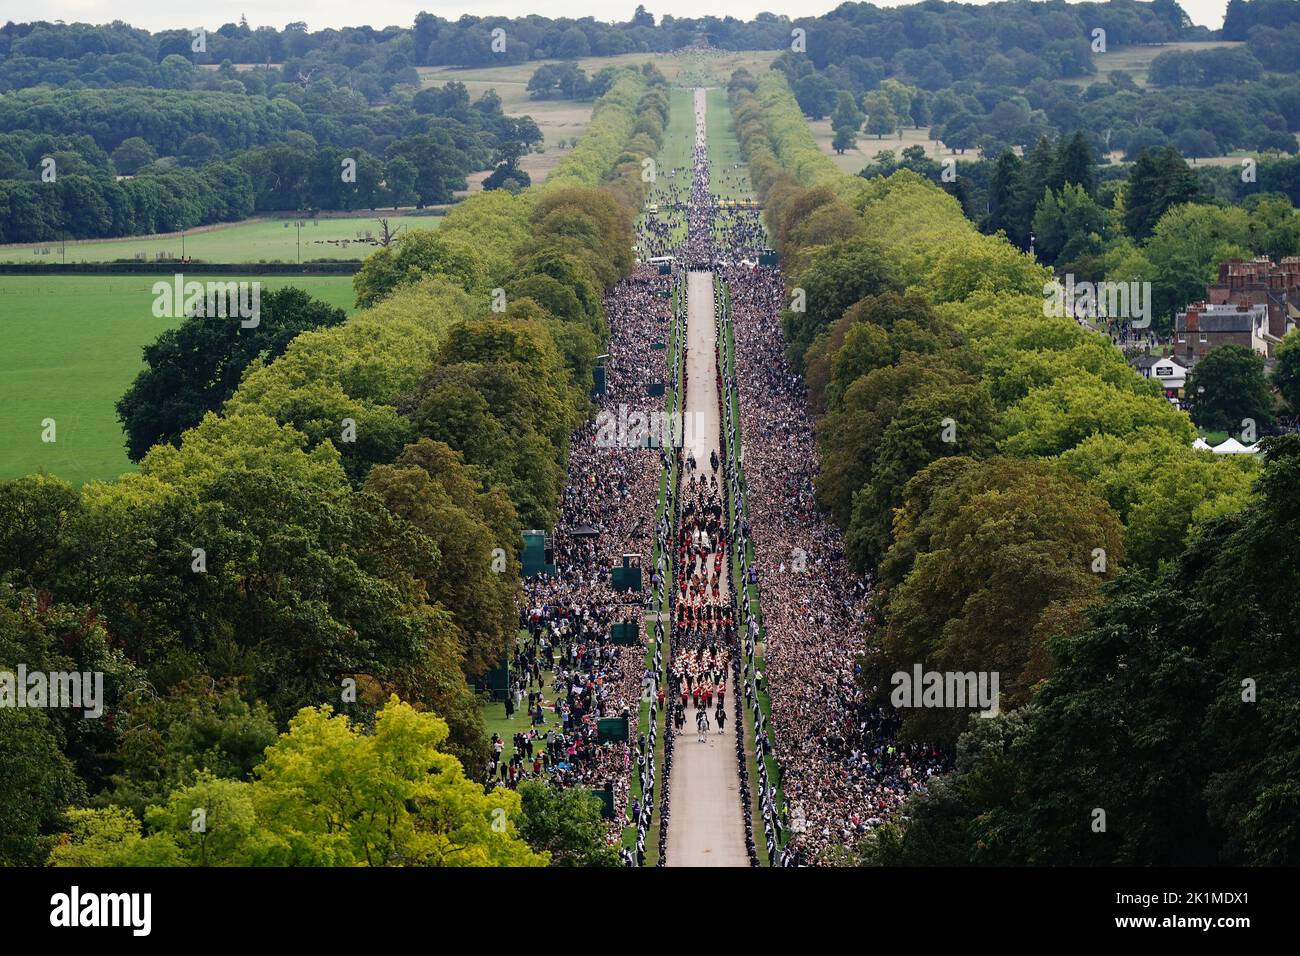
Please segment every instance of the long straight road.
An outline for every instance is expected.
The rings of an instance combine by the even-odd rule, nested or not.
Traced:
[[[670,784],[670,820],[665,863],[669,866],[749,866],[745,843],[744,813],[740,796],[736,738],[744,729],[735,719],[728,722],[725,733],[710,732],[705,743],[696,739],[693,710],[674,745]],[[688,424],[685,447],[706,470],[712,453],[721,457],[720,434],[720,397],[717,382],[716,330],[714,315],[714,275],[707,271],[692,271],[687,274],[687,383],[683,418]],[[695,90],[697,145],[704,145],[705,119],[705,91]],[[720,582],[722,600],[729,599],[729,583],[725,571]]]

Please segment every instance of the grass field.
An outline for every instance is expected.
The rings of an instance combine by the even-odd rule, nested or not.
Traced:
[[[0,479],[43,470],[78,484],[95,479],[109,479],[134,468],[126,456],[122,433],[113,408],[142,366],[141,349],[178,320],[153,318],[151,286],[160,276],[0,276],[0,320],[5,346],[0,355]],[[276,277],[261,278],[264,291],[294,284],[350,312],[353,300],[351,277]],[[42,420],[55,419],[56,442],[42,443]],[[221,281],[257,278],[220,276]]]
[[[379,233],[378,218],[388,218],[393,227],[401,226],[403,230],[437,228],[442,217],[395,214],[391,212],[378,212],[361,217],[323,217],[315,219],[260,218],[186,231],[183,242],[180,234],[155,235],[106,240],[68,241],[65,248],[61,242],[0,246],[0,262],[56,264],[144,258],[149,261],[186,256],[200,261],[225,263],[294,262],[321,259],[361,259],[378,247],[363,240]]]
[[[510,66],[461,68],[445,67],[421,67],[419,71],[424,86],[441,85],[454,80],[464,83],[473,99],[493,88],[501,98],[503,110],[510,116],[529,115],[536,121],[545,138],[545,153],[524,156],[519,164],[535,181],[540,183],[565,154],[560,144],[582,134],[590,122],[593,103],[564,100],[534,100],[529,97],[526,87],[531,75],[543,64],[563,62],[552,60],[536,60]],[[754,73],[765,71],[777,54],[772,50],[713,54],[694,53],[675,56],[647,53],[585,58],[575,62],[590,76],[609,66],[638,66],[651,61],[670,82],[684,86],[724,86],[734,70],[742,66]],[[471,191],[477,190],[489,171],[470,176]]]
[[[978,160],[978,150],[971,149],[962,154],[950,150],[940,142],[930,139],[930,127],[906,128],[899,133],[878,139],[875,135],[859,133],[856,147],[838,156],[831,147],[834,135],[829,118],[821,120],[808,120],[815,140],[822,151],[833,159],[842,171],[856,174],[866,165],[873,161],[876,153],[882,151],[893,151],[896,158],[901,158],[902,150],[915,145],[924,147],[928,156],[936,161],[951,157],[959,162]]]
[[[1091,76],[1070,79],[1065,81],[1080,86],[1086,86],[1092,83],[1107,81],[1110,73],[1121,71],[1127,72],[1138,86],[1146,86],[1151,62],[1162,53],[1172,51],[1202,51],[1215,48],[1245,46],[1241,41],[1205,41],[1201,42],[1181,42],[1158,45],[1127,46],[1105,53],[1092,55],[1098,72]]]
[[[664,204],[670,196],[669,190],[673,186],[689,191],[691,154],[693,149],[694,135],[693,92],[685,89],[673,89],[670,94],[670,109],[669,124],[665,132],[661,148],[656,157],[656,180],[645,200],[647,204]],[[677,216],[672,229],[673,238],[679,241],[685,237],[685,218]],[[669,217],[666,209],[659,214],[664,218]]]
[[[756,198],[734,131],[734,127],[725,88],[720,87],[708,90],[706,108],[706,135],[710,164],[710,180],[712,191],[724,199],[747,199]]]
[[[883,150],[891,150],[899,158],[903,149],[915,145],[922,145],[930,158],[937,160],[952,158],[960,162],[979,160],[979,150],[971,149],[962,154],[950,150],[940,142],[930,139],[930,129],[926,127],[903,129],[900,134],[879,138],[859,133],[856,148],[837,156],[832,148],[833,132],[829,118],[808,122],[819,147],[834,160],[841,170],[855,174],[874,159],[876,153]],[[1241,46],[1239,42],[1209,41],[1176,43],[1154,46],[1125,47],[1106,54],[1096,54],[1093,58],[1098,70],[1096,74],[1064,81],[1082,87],[1097,82],[1106,82],[1111,72],[1126,71],[1139,86],[1146,86],[1151,61],[1161,53],[1173,50],[1206,50],[1211,48]],[[1201,159],[1196,162],[1209,165],[1238,165],[1247,152],[1239,152],[1229,156]],[[1108,157],[1115,162],[1122,161],[1122,153],[1115,152]]]

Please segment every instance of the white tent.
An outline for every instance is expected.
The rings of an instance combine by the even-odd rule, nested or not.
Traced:
[[[1212,447],[1202,438],[1198,437],[1193,444],[1193,449],[1198,450],[1211,450]]]
[[[1213,454],[1254,454],[1253,448],[1249,448],[1238,441],[1234,438],[1229,437],[1226,441],[1212,448]]]

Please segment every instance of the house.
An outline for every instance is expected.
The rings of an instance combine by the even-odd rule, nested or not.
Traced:
[[[1155,356],[1145,353],[1131,363],[1142,377],[1159,380],[1167,398],[1182,400],[1184,396],[1184,391],[1188,369],[1170,357]]]
[[[1178,313],[1175,320],[1174,353],[1188,369],[1215,348],[1231,344],[1244,346],[1263,356],[1268,356],[1271,347],[1280,340],[1269,332],[1269,309],[1266,304],[1241,305],[1200,302],[1190,304],[1185,311]]]
[[[1218,282],[1207,287],[1207,301],[1213,305],[1265,305],[1269,316],[1268,330],[1270,335],[1279,340],[1300,320],[1300,257],[1284,257],[1277,265],[1267,257],[1258,257],[1249,261],[1236,259],[1225,261],[1219,265]]]

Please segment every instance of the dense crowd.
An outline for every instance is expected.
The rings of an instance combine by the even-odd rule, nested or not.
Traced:
[[[746,506],[737,534],[753,541],[756,557],[749,579],[759,586],[766,642],[761,683],[772,701],[772,734],[760,730],[759,745],[765,752],[774,747],[788,810],[788,863],[812,863],[827,847],[853,843],[899,807],[904,798],[945,767],[944,757],[935,748],[898,742],[898,717],[892,709],[873,706],[861,682],[858,658],[866,651],[868,582],[851,574],[844,561],[840,532],[814,506],[814,483],[818,459],[804,385],[785,360],[779,317],[783,293],[779,272],[772,267],[731,266],[721,272],[730,289],[736,353],[736,380],[727,386],[739,388]]]
[[[506,740],[494,739],[490,775],[499,785],[513,787],[526,778],[545,779],[558,786],[580,786],[612,793],[615,812],[609,834],[611,842],[619,841],[629,808],[635,820],[650,818],[639,801],[630,806],[629,792],[634,763],[641,775],[643,790],[649,782],[652,741],[600,742],[597,721],[605,717],[625,717],[635,733],[640,699],[647,681],[642,634],[647,593],[666,586],[661,571],[651,566],[655,538],[668,532],[655,521],[659,477],[668,461],[667,453],[620,432],[614,441],[603,440],[598,423],[627,409],[647,413],[662,400],[649,395],[647,385],[663,378],[663,352],[650,347],[669,334],[671,278],[644,266],[613,288],[603,301],[611,332],[604,393],[597,399],[601,415],[579,428],[573,438],[567,485],[553,545],[554,573],[537,574],[526,580],[520,616],[521,635],[511,662],[506,714],[521,724],[512,737],[512,753],[506,757]],[[627,554],[645,573],[640,590],[618,590],[611,573]],[[632,625],[638,642],[616,645],[611,632],[616,624]]]
[[[679,169],[657,187],[658,209],[644,217],[637,236],[641,256],[676,254],[681,265],[714,269],[730,289],[736,377],[718,381],[720,396],[737,388],[744,448],[744,483],[728,467],[730,416],[718,450],[673,449],[679,482],[673,487],[675,526],[654,517],[658,478],[673,464],[668,451],[631,441],[598,441],[598,418],[577,431],[555,548],[555,573],[528,580],[508,708],[523,718],[509,759],[494,759],[491,773],[506,787],[530,776],[612,792],[617,812],[611,840],[628,810],[638,826],[637,850],[623,852],[626,862],[641,862],[656,789],[653,736],[632,742],[599,743],[595,721],[604,716],[625,716],[634,727],[641,695],[670,718],[661,787],[661,864],[670,821],[668,779],[676,732],[694,732],[700,741],[741,717],[742,699],[756,711],[755,687],[772,698],[771,728],[757,720],[758,754],[772,754],[780,768],[788,816],[778,820],[765,767],[759,763],[769,852],[789,828],[785,863],[813,863],[827,847],[854,843],[896,810],[906,796],[946,767],[943,755],[928,746],[899,743],[896,712],[870,704],[857,660],[867,649],[869,584],[846,569],[839,531],[814,506],[817,455],[805,389],[785,360],[779,316],[784,291],[778,269],[755,264],[768,245],[756,210],[720,206],[712,191],[699,101],[689,192]],[[620,407],[649,411],[646,384],[662,378],[663,353],[650,346],[669,337],[671,277],[644,265],[606,296],[612,343],[601,412],[617,415]],[[668,589],[673,640],[666,687],[657,684],[662,658],[646,669],[643,647],[614,645],[609,632],[617,622],[641,622],[648,590]],[[752,541],[756,556],[744,579],[760,589],[767,671],[742,684],[742,660],[750,661],[758,624],[738,612],[729,581],[733,534],[741,551]],[[657,564],[640,592],[616,592],[610,572],[629,553],[649,569],[655,541],[674,558],[670,576]],[[748,833],[750,802],[743,736],[735,736]],[[727,522],[728,493],[744,508],[734,529]],[[636,767],[643,795],[629,806],[629,782]],[[503,754],[506,742],[494,739],[494,753]],[[547,708],[558,719],[544,727]]]

